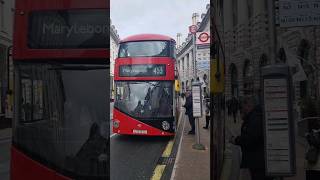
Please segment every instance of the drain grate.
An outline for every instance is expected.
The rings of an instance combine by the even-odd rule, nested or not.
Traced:
[[[175,158],[173,157],[160,157],[157,163],[157,164],[162,165],[166,165],[173,164],[175,162]]]

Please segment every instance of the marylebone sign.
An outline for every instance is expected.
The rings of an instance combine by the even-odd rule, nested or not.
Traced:
[[[54,49],[77,48],[107,48],[109,41],[109,32],[108,15],[107,11],[103,10],[69,10],[53,11],[38,11],[34,12],[30,15],[29,22],[30,26],[28,30],[28,44],[29,48],[36,49]]]

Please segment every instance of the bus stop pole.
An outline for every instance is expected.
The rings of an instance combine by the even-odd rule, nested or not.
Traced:
[[[197,82],[192,84],[193,100],[193,114],[195,117],[195,139],[196,143],[193,145],[193,149],[200,150],[205,150],[205,146],[200,143],[200,132],[199,121],[203,114],[202,109],[203,104],[202,99],[201,86],[200,82]]]

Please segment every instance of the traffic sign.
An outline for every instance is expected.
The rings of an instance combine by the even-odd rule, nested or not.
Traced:
[[[198,28],[196,25],[193,25],[189,26],[189,32],[193,34],[195,34],[197,32]]]
[[[180,92],[180,84],[179,80],[175,80],[175,91]]]
[[[220,62],[220,67],[218,67],[218,64],[216,59],[212,59],[210,63],[210,91],[213,93],[220,93],[224,92],[224,66],[222,62]],[[218,68],[219,68],[220,74],[220,79],[217,79],[216,75],[217,73]]]
[[[198,32],[196,35],[196,44],[199,45],[206,44],[210,44],[210,33],[208,32]]]

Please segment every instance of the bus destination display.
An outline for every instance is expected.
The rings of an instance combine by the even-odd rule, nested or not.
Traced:
[[[119,76],[122,77],[148,77],[161,76],[165,76],[166,74],[166,65],[164,64],[136,64],[134,65],[123,65],[119,66]]]
[[[108,48],[109,44],[109,24],[107,21],[109,18],[108,12],[102,9],[90,10],[70,10],[48,11],[37,11],[31,12],[29,18],[28,41],[28,47],[32,49],[63,49],[67,48],[71,49],[84,48]]]

